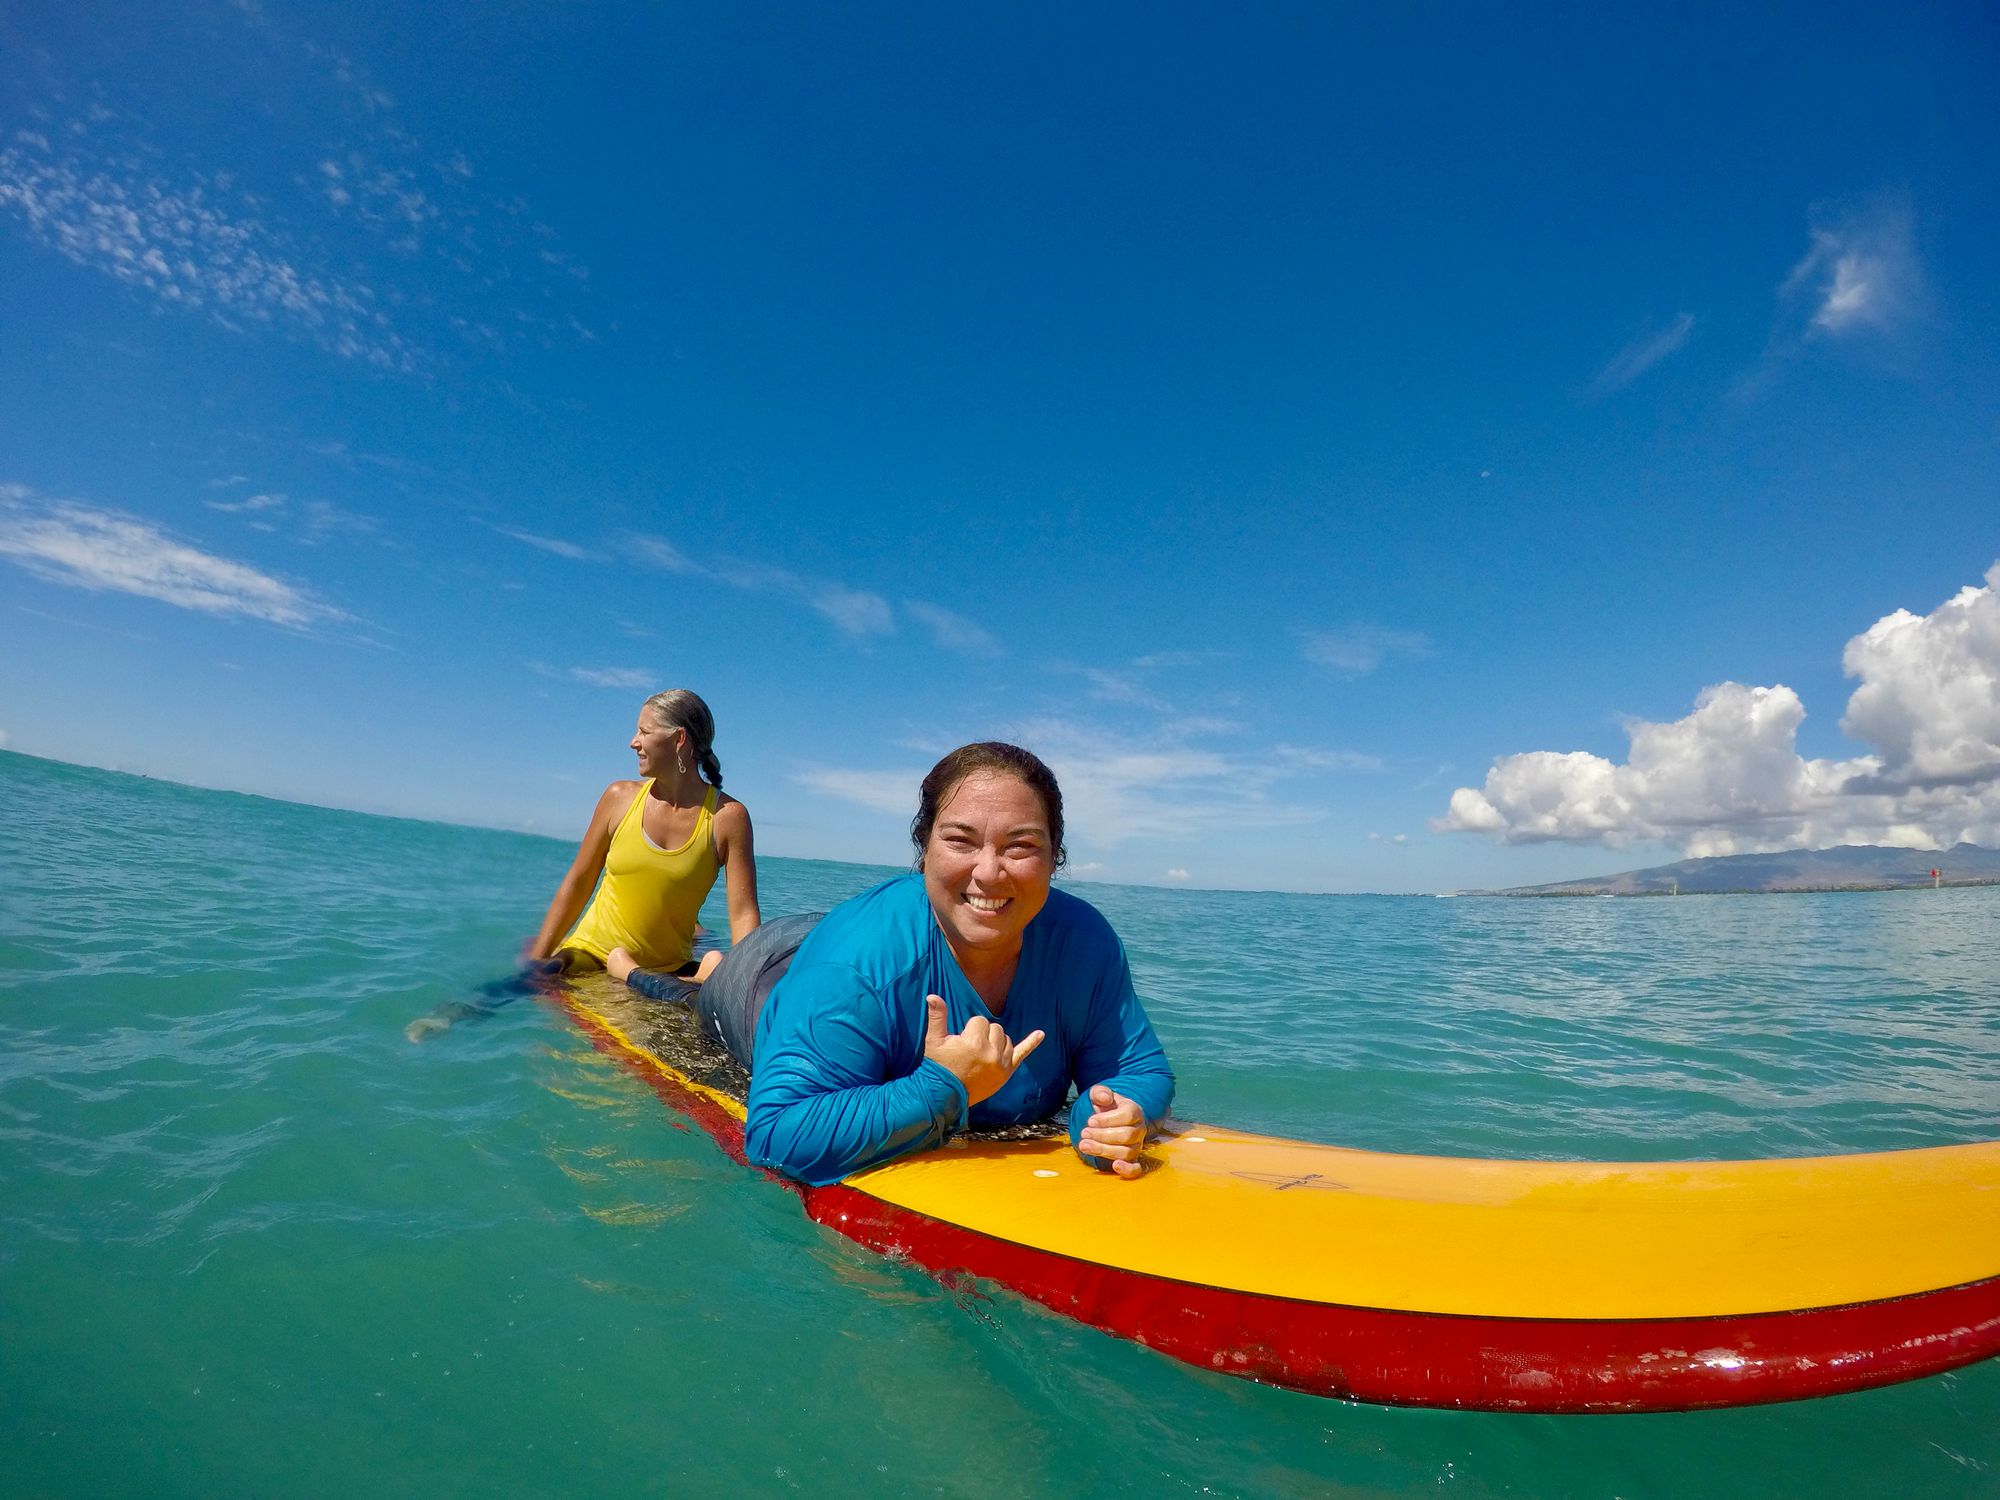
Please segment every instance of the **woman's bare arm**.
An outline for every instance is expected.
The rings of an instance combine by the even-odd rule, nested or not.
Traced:
[[[603,870],[613,832],[629,807],[641,784],[630,780],[611,783],[601,796],[572,864],[560,883],[537,933],[523,953],[528,960],[547,959],[580,917]]]
[[[743,804],[732,799],[716,812],[713,825],[718,858],[725,870],[726,890],[732,945],[742,941],[761,924],[754,856],[754,839],[750,818]]]

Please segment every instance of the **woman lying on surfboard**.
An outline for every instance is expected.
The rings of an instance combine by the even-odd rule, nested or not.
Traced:
[[[1057,1113],[1074,1084],[1079,1095],[1069,1111],[1070,1139],[1080,1154],[1124,1178],[1140,1175],[1142,1143],[1172,1102],[1173,1076],[1133,988],[1123,949],[1102,915],[1050,882],[1064,856],[1061,794],[1048,767],[1025,749],[989,741],[952,751],[924,779],[912,832],[918,870],[865,891],[827,915],[782,917],[731,949],[712,981],[692,994],[666,976],[640,972],[629,983],[649,995],[691,1000],[704,1023],[752,1070],[744,1144],[751,1160],[812,1184],[834,1182],[861,1168],[937,1145],[964,1127],[1033,1123]]]

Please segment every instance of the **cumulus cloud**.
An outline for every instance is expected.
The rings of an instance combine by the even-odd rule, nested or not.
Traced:
[[[1864,331],[1887,332],[1899,327],[1914,312],[1922,296],[1923,278],[1907,209],[1899,205],[1877,205],[1863,211],[1825,219],[1811,227],[1811,247],[1781,285],[1782,298],[1805,308],[1809,333],[1839,338]]]
[[[1682,312],[1665,328],[1644,332],[1625,345],[1595,376],[1587,390],[1592,397],[1607,396],[1625,388],[1647,371],[1683,347],[1686,343],[1695,323],[1693,315]]]
[[[1968,586],[1926,617],[1898,609],[1849,642],[1842,657],[1845,672],[1861,681],[1851,698],[1841,727],[1849,736],[1878,748],[1881,765],[1872,782],[1874,788],[1944,788],[2000,781],[2000,561],[1986,572],[1984,586]]]
[[[90,590],[128,593],[208,614],[244,616],[295,628],[346,617],[305,591],[245,564],[210,554],[172,538],[151,523],[123,513],[68,501],[44,501],[21,485],[0,486],[0,554],[45,580]]]
[[[1431,647],[1428,637],[1421,633],[1367,624],[1358,624],[1339,631],[1302,631],[1302,655],[1307,661],[1346,677],[1357,678],[1372,673],[1393,657],[1419,658],[1429,654]]]
[[[1795,738],[1806,709],[1789,686],[1750,687],[1728,681],[1703,690],[1690,714],[1670,723],[1629,721],[1630,753],[1622,765],[1588,752],[1529,751],[1496,759],[1481,788],[1459,787],[1434,830],[1488,834],[1512,843],[1558,840],[1613,845],[1660,839],[1697,856],[1855,843],[1924,847],[2000,840],[2000,562],[1979,587],[1968,587],[1925,617],[1899,609],[1848,642],[1842,661],[1848,675],[1858,679],[1842,728],[1871,750],[1848,760],[1802,758]]]

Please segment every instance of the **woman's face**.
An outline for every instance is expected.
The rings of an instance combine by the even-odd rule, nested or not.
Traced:
[[[1019,949],[1023,930],[1046,903],[1054,870],[1054,854],[1047,816],[1039,795],[1018,777],[1007,773],[982,771],[967,776],[950,792],[939,811],[924,850],[923,881],[937,920],[956,954],[1010,957]]]
[[[643,778],[672,777],[677,771],[677,754],[683,731],[677,727],[663,725],[648,711],[642,709],[629,747],[637,754],[639,775]]]

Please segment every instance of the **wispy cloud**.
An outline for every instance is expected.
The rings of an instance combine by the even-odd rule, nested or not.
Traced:
[[[1082,677],[1089,685],[1088,696],[1094,701],[1174,716],[1183,729],[1195,731],[1231,732],[1238,726],[1213,716],[1194,718],[1181,713],[1176,704],[1154,685],[1161,673],[1189,670],[1229,659],[1231,653],[1211,650],[1164,650],[1141,655],[1118,667],[1057,663],[1053,669]]]
[[[1903,326],[1922,304],[1924,281],[1908,208],[1898,203],[1878,203],[1862,210],[1823,216],[1810,230],[1811,246],[1780,287],[1781,298],[1806,310],[1808,334],[1838,338],[1868,331],[1889,333]]]
[[[896,626],[893,608],[883,596],[833,581],[801,575],[786,569],[724,557],[712,557],[699,564],[665,539],[643,535],[633,538],[634,550],[654,565],[677,575],[706,573],[721,584],[747,592],[783,597],[823,615],[846,635],[858,639],[894,633]]]
[[[591,561],[595,555],[587,549],[565,539],[547,537],[509,526],[496,525],[493,529],[503,535],[537,549],[573,561]]]
[[[915,814],[918,787],[929,767],[914,767],[903,770],[863,770],[807,765],[794,772],[791,779],[808,790],[890,815],[907,817]]]
[[[596,668],[572,667],[567,670],[570,677],[593,687],[638,692],[649,692],[657,680],[656,675],[644,669],[632,668]]]
[[[1346,677],[1355,678],[1371,674],[1392,658],[1421,658],[1431,654],[1431,642],[1423,633],[1367,624],[1357,624],[1337,631],[1301,631],[1301,653],[1305,660]]]
[[[902,606],[905,612],[928,629],[938,646],[969,656],[995,657],[1002,654],[1002,648],[994,636],[969,618],[941,606],[921,600],[905,600]]]
[[[691,575],[700,571],[699,566],[673,545],[660,538],[642,535],[633,539],[635,548],[645,560],[666,571],[682,575]]]
[[[1683,312],[1664,328],[1643,332],[1628,343],[1597,373],[1586,390],[1591,398],[1601,398],[1626,388],[1647,371],[1684,347],[1696,322],[1693,315]]]
[[[1106,849],[1145,839],[1180,845],[1225,829],[1298,826],[1320,820],[1323,810],[1274,795],[1279,784],[1298,773],[1276,755],[1234,754],[1164,734],[1128,735],[1076,720],[1045,717],[1003,726],[1002,735],[1033,750],[1052,766],[1062,788],[1071,845]],[[810,790],[904,818],[914,813],[918,785],[928,766],[913,764],[901,769],[845,768],[812,765],[795,772],[793,779]]]
[[[1359,772],[1378,772],[1386,768],[1380,756],[1347,750],[1334,750],[1279,744],[1274,749],[1275,758],[1281,765],[1303,771],[1340,773]]]
[[[279,509],[285,504],[286,496],[281,493],[256,493],[238,501],[205,500],[203,503],[207,508],[226,513],[251,513]]]
[[[887,600],[877,594],[832,583],[808,580],[794,580],[794,587],[806,603],[850,636],[859,637],[891,634],[895,629],[893,613]]]
[[[42,499],[22,485],[0,486],[0,555],[48,581],[96,591],[118,591],[213,615],[238,615],[296,628],[347,617],[302,589],[245,564],[202,551],[133,516],[72,501]]]
[[[395,117],[395,100],[340,49],[292,37],[260,6],[238,7],[265,54],[232,107],[253,118],[280,95],[315,118],[314,147],[285,163],[276,140],[232,159],[208,159],[166,141],[142,118],[95,105],[77,114],[57,95],[30,111],[40,128],[16,130],[0,150],[0,210],[55,253],[121,283],[160,309],[198,314],[235,331],[279,333],[382,370],[431,375],[457,344],[460,356],[510,352],[531,341],[547,348],[597,337],[580,317],[589,269],[522,198],[487,190],[463,150],[432,148]]]
[[[1141,674],[1090,666],[1077,666],[1066,669],[1084,678],[1090,685],[1087,695],[1096,701],[1140,708],[1159,713],[1171,713],[1171,705],[1165,698],[1151,690],[1142,680]]]
[[[315,264],[302,247],[285,241],[260,218],[236,205],[237,194],[214,178],[194,177],[175,182],[149,172],[132,156],[87,163],[74,154],[56,154],[42,136],[22,132],[0,154],[0,208],[18,216],[30,234],[62,257],[127,285],[163,307],[198,312],[231,329],[259,326],[279,329],[348,359],[385,369],[412,370],[418,353],[392,324],[372,286]]]

